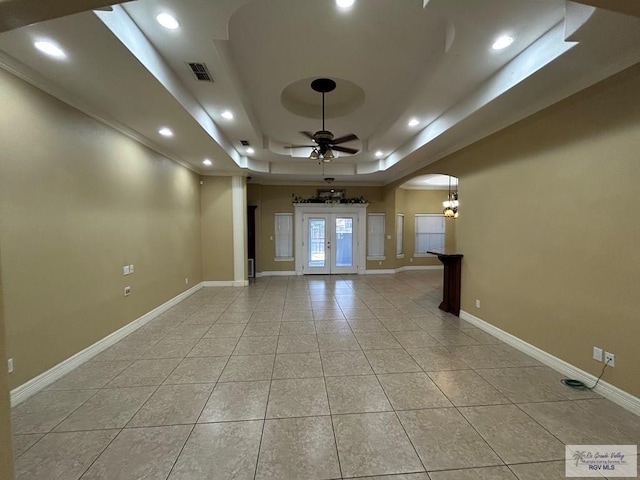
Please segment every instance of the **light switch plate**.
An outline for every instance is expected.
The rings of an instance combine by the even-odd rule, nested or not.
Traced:
[[[130,274],[130,267],[129,265],[125,265],[123,268],[123,273],[125,276]]]

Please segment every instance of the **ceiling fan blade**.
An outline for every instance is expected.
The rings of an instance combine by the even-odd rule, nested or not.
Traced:
[[[283,148],[287,149],[304,148],[315,148],[318,146],[316,145],[293,145],[289,146],[284,146]]]
[[[351,154],[355,154],[358,153],[358,150],[356,149],[345,147],[338,146],[332,145],[330,148],[333,150],[337,151]]]
[[[306,131],[302,131],[298,133],[300,133],[304,135],[308,138],[312,140],[314,139],[313,134],[310,132]]]
[[[359,140],[358,139],[357,135],[353,134],[349,134],[342,137],[336,139],[331,142],[334,146],[335,145],[355,140]]]

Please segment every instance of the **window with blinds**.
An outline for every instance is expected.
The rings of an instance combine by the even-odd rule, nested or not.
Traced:
[[[293,213],[275,213],[275,260],[293,260]]]
[[[404,222],[404,214],[398,214],[396,218],[396,256],[403,256],[404,254],[403,244]]]
[[[386,217],[384,213],[372,213],[367,215],[367,255],[368,259],[384,259],[385,223],[385,219]]]
[[[436,249],[444,249],[445,241],[445,217],[441,214],[415,214],[415,255],[426,255],[428,251]]]

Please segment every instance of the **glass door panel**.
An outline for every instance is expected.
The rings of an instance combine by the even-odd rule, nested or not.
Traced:
[[[326,261],[326,220],[323,218],[310,218],[308,222],[308,267],[325,267]]]
[[[335,220],[335,260],[334,265],[337,267],[353,267],[353,218],[347,217],[337,217]]]

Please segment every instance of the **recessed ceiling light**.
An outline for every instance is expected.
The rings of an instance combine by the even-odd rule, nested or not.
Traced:
[[[173,134],[172,130],[167,127],[163,127],[158,131],[160,135],[167,137],[172,137],[173,135]]]
[[[206,166],[210,166],[212,165],[212,161],[208,159],[204,159],[202,163]]]
[[[381,157],[385,154],[381,151],[376,151],[375,154],[376,157]]]
[[[502,35],[493,42],[492,48],[495,50],[501,50],[508,47],[509,46],[513,43],[514,39],[514,38],[508,35]]]
[[[249,149],[248,147],[246,151],[248,154],[252,154],[256,152],[255,151],[253,148],[249,147]]]
[[[169,14],[164,12],[157,15],[156,18],[159,24],[168,29],[173,30],[178,29],[180,25],[176,18]]]
[[[336,0],[336,3],[338,7],[343,8],[350,8],[355,2],[355,0]]]
[[[36,41],[34,44],[35,47],[42,52],[50,56],[57,58],[62,58],[66,57],[65,52],[58,46],[52,42],[47,40],[42,40],[40,41]]]
[[[419,125],[420,121],[418,119],[414,118],[413,118],[408,122],[408,126],[410,127],[414,127],[418,125]]]
[[[221,114],[221,116],[224,118],[230,120],[234,118],[232,112],[231,113],[228,109]]]

